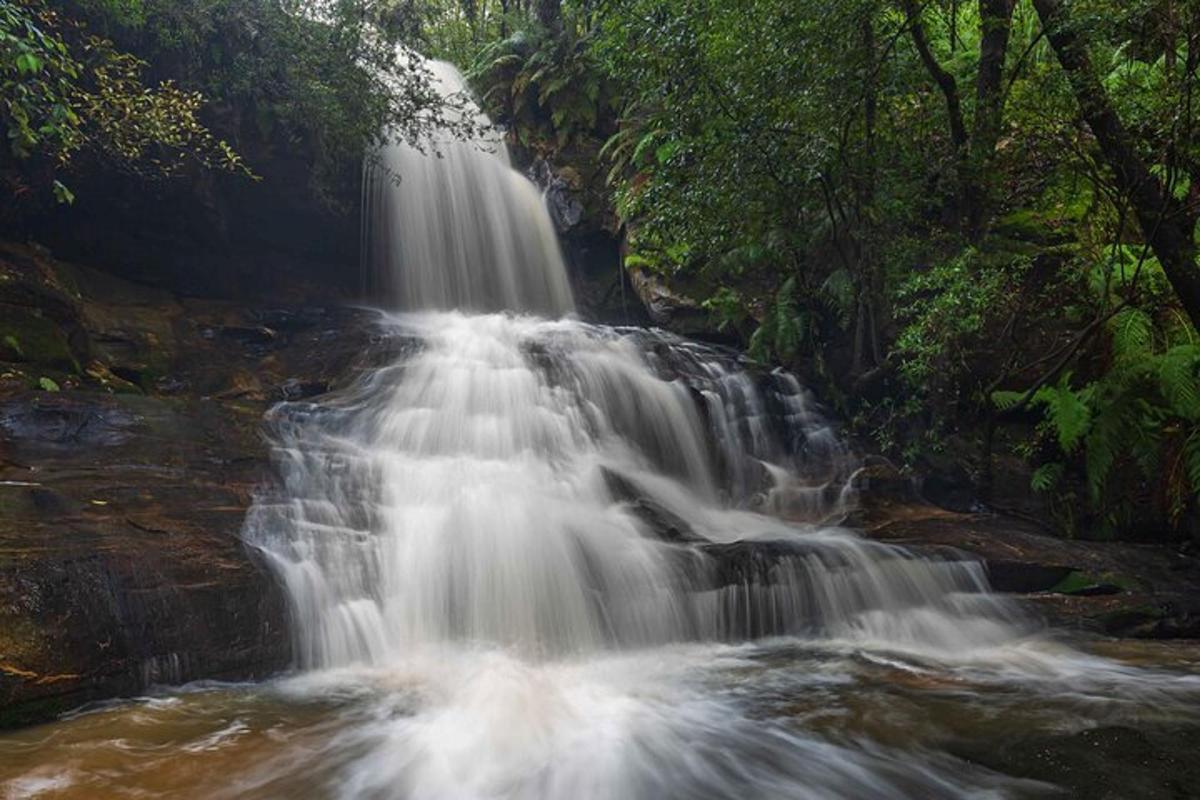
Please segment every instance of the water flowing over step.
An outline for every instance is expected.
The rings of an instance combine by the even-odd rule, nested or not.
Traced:
[[[404,143],[386,144],[367,164],[364,197],[364,256],[374,297],[388,307],[482,311],[523,310],[558,316],[572,310],[574,305],[555,230],[536,186],[512,169],[506,145],[483,114],[469,107],[464,111],[448,110],[451,116],[473,115],[483,132],[474,140],[461,140],[446,136],[425,143],[420,149]],[[452,65],[427,61],[433,83],[446,97],[460,97],[466,93],[465,81]]]
[[[366,237],[369,264],[383,298],[411,311],[380,319],[386,337],[410,344],[394,362],[364,374],[352,388],[319,404],[284,404],[272,417],[282,484],[263,496],[249,517],[246,535],[272,557],[293,599],[300,662],[309,666],[386,663],[428,643],[473,642],[511,648],[534,657],[690,640],[731,639],[790,633],[948,640],[1010,636],[1014,611],[989,594],[979,564],[925,559],[830,528],[854,500],[847,487],[854,461],[806,392],[791,375],[750,370],[737,354],[652,330],[618,329],[521,313],[560,315],[573,309],[566,272],[549,217],[534,186],[511,168],[506,148],[481,112],[467,104],[464,110],[484,131],[477,140],[388,145],[370,161]],[[467,91],[461,75],[449,64],[430,62],[431,75],[444,95],[461,99]]]
[[[541,655],[626,646],[791,633],[953,638],[970,619],[991,630],[987,615],[1013,616],[986,592],[986,579],[977,563],[927,560],[818,524],[842,514],[851,459],[793,378],[776,373],[752,377],[732,354],[661,333],[503,315],[438,313],[381,318],[391,336],[419,342],[411,356],[364,377],[333,403],[281,405],[272,418],[283,484],[252,511],[250,535],[273,556],[295,602],[304,664],[383,663],[428,642],[480,641]],[[794,523],[748,510],[786,511]],[[914,623],[914,608],[929,617]]]

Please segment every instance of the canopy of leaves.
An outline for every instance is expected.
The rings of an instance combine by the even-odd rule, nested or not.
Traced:
[[[82,153],[102,160],[111,167],[149,177],[171,176],[193,162],[207,167],[250,174],[248,169],[233,149],[202,124],[198,117],[205,98],[197,92],[181,90],[172,80],[149,85],[142,79],[147,64],[37,0],[0,4],[0,125],[5,133],[10,157],[25,162],[36,161],[43,181],[61,201],[71,201],[72,193],[56,176]],[[19,193],[40,187],[22,185],[19,176],[9,176]]]
[[[946,435],[1034,416],[1042,421],[1039,432],[1012,445],[1035,469],[1035,484],[1065,492],[1076,477],[1091,487],[1082,499],[1098,517],[1113,520],[1146,499],[1111,480],[1130,457],[1143,467],[1144,489],[1177,525],[1196,504],[1198,485],[1181,479],[1200,437],[1182,402],[1195,391],[1183,281],[1156,260],[1158,226],[1192,226],[1200,215],[1200,156],[1194,107],[1200,72],[1200,8],[1193,4],[1104,0],[835,0],[823,4],[772,0],[609,0],[599,6],[585,37],[548,42],[494,32],[480,84],[491,97],[502,97],[519,137],[570,136],[577,119],[588,120],[587,91],[544,132],[534,87],[587,86],[578,76],[596,71],[620,122],[602,151],[627,237],[626,268],[651,271],[694,289],[721,326],[752,317],[759,329],[748,342],[755,358],[812,368],[833,380],[825,396],[846,398],[843,410],[896,455],[915,458]],[[1153,209],[1131,193],[1128,158],[1143,164],[1176,205]],[[1099,98],[1112,110],[1107,150],[1092,128]],[[1176,238],[1172,247],[1197,272],[1195,245]],[[1130,145],[1114,168],[1112,136]],[[570,58],[546,56],[570,41]],[[1064,51],[1063,31],[1083,50]]]

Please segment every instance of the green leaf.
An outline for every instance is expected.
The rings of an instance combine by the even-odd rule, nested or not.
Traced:
[[[73,204],[75,200],[75,195],[68,187],[56,179],[53,183],[53,193],[57,203],[69,205]]]
[[[44,376],[38,379],[38,386],[43,390],[49,392],[60,392],[60,385],[52,379]]]
[[[1009,410],[1014,407],[1025,397],[1026,393],[1015,391],[1000,390],[992,392],[991,397],[992,402],[996,409],[1003,411]]]
[[[1184,463],[1185,467],[1193,493],[1200,495],[1200,429],[1195,429],[1189,436],[1185,442],[1183,449]]]
[[[655,155],[656,160],[660,165],[665,164],[670,160],[681,147],[681,142],[674,140],[665,143],[656,148]]]
[[[15,64],[19,73],[23,75],[29,75],[41,71],[43,64],[42,59],[30,52],[26,52],[19,55],[15,60]]]
[[[1123,359],[1135,359],[1144,357],[1150,353],[1153,341],[1153,320],[1142,310],[1135,308],[1127,308],[1115,316],[1110,323],[1114,352],[1117,357]]]
[[[1042,465],[1032,474],[1030,484],[1033,490],[1039,492],[1047,492],[1056,486],[1061,479],[1064,472],[1064,464],[1057,462],[1051,462]]]
[[[1091,411],[1078,394],[1068,387],[1070,375],[1068,373],[1057,387],[1043,387],[1034,396],[1034,401],[1045,405],[1048,410],[1048,416],[1057,433],[1060,446],[1064,452],[1069,453],[1074,451],[1091,425]]]
[[[1157,377],[1161,391],[1174,413],[1185,419],[1194,420],[1200,419],[1200,381],[1197,374],[1197,368],[1200,363],[1200,346],[1188,344],[1175,347],[1163,354],[1157,361]]]

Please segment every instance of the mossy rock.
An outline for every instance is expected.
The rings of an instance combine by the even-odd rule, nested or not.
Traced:
[[[1111,573],[1097,576],[1076,570],[1069,573],[1048,591],[1053,593],[1077,596],[1092,596],[1112,594],[1117,594],[1134,588],[1131,581]]]
[[[73,373],[79,372],[79,365],[72,351],[68,336],[55,322],[28,309],[12,306],[0,306],[0,360],[26,364]]]

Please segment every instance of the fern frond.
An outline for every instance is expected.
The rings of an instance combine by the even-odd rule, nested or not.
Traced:
[[[1145,357],[1152,352],[1154,323],[1150,316],[1140,309],[1134,308],[1126,308],[1110,320],[1109,328],[1112,339],[1114,353],[1117,358],[1129,360]]]
[[[1200,496],[1200,426],[1190,433],[1183,446],[1183,454],[1185,470],[1193,493]]]
[[[1173,347],[1155,361],[1156,375],[1161,393],[1169,405],[1173,413],[1189,421],[1200,420],[1200,377],[1197,372],[1200,365],[1200,347],[1189,344]]]
[[[1078,394],[1069,388],[1069,374],[1062,379],[1059,385],[1042,387],[1034,396],[1033,400],[1047,407],[1048,417],[1056,431],[1060,446],[1064,452],[1070,454],[1076,449],[1091,424],[1091,411]]]
[[[995,408],[1000,411],[1006,411],[1015,407],[1025,397],[1026,392],[999,390],[991,393],[991,400]]]
[[[1042,465],[1032,474],[1030,482],[1031,488],[1037,492],[1047,492],[1056,486],[1061,479],[1064,472],[1064,465],[1059,462],[1051,462]]]

